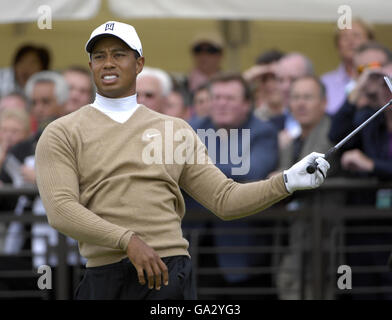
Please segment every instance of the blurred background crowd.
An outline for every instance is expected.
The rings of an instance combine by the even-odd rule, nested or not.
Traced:
[[[392,53],[387,44],[377,38],[374,26],[357,16],[352,22],[352,28],[341,30],[332,26],[334,51],[323,53],[323,60],[336,55],[340,60],[332,70],[318,74],[319,68],[300,46],[287,51],[277,44],[260,51],[243,70],[234,71],[224,65],[228,49],[226,38],[215,30],[198,34],[192,40],[187,52],[176,51],[174,55],[164,58],[176,62],[177,56],[188,55],[191,66],[187,71],[170,70],[158,65],[150,66],[148,57],[151,53],[146,50],[146,65],[137,79],[136,89],[138,102],[160,113],[184,119],[195,129],[239,129],[240,143],[243,129],[250,129],[250,149],[238,146],[244,156],[249,157],[250,169],[246,174],[235,175],[231,169],[242,166],[228,157],[229,161],[220,161],[222,140],[218,136],[216,142],[206,147],[217,155],[216,164],[227,176],[241,183],[265,179],[290,166],[312,151],[324,153],[390,100],[392,96],[382,77],[392,77]],[[1,61],[0,79],[0,188],[35,186],[34,161],[35,146],[46,125],[55,119],[75,111],[94,101],[95,89],[86,59],[84,64],[72,64],[60,70],[52,67],[57,53],[38,41],[22,43],[13,53],[11,61]],[[301,242],[305,247],[309,244],[308,223],[302,220],[293,220],[285,224],[287,235],[279,239],[290,249],[274,263],[270,252],[251,255],[244,253],[217,253],[202,261],[201,265],[223,269],[279,266],[274,276],[269,274],[223,273],[211,278],[199,280],[200,285],[219,287],[265,287],[276,289],[263,297],[279,299],[313,298],[308,271],[301,297],[296,289],[302,275],[287,270],[301,263],[302,268],[309,268],[309,258],[298,253],[296,249]],[[389,108],[341,149],[331,160],[330,178],[371,179],[386,183],[392,181],[392,108]],[[56,268],[58,262],[55,254],[48,253],[48,244],[55,246],[58,240],[57,232],[44,223],[24,224],[18,221],[4,222],[0,221],[0,270],[29,269],[48,264]],[[392,209],[392,189],[383,189],[365,192],[357,191],[331,193],[325,203],[331,207],[360,206]],[[271,246],[274,240],[270,234],[244,234],[236,236],[226,232],[216,232],[202,240],[213,247],[258,246]],[[0,213],[46,215],[39,196],[2,195],[0,199]],[[184,219],[184,227],[188,229],[229,230],[276,227],[277,221],[194,222]],[[346,255],[347,265],[387,265],[389,251]],[[381,234],[346,236],[346,243],[354,245],[392,244],[392,232]],[[362,274],[355,279],[357,286],[392,286],[392,272]],[[298,193],[279,206],[291,211],[301,210],[312,205],[312,193]],[[0,278],[0,290],[27,290],[36,284],[25,279]],[[392,226],[392,219],[375,220],[370,218],[362,221],[345,221],[345,226],[367,227],[374,225]],[[67,256],[69,267],[84,263],[74,251]],[[361,297],[392,299],[392,290],[375,294],[370,293]],[[185,195],[188,210],[203,210],[200,205]],[[208,297],[227,298],[226,294],[216,294]],[[29,256],[20,255],[24,250],[31,251]],[[137,29],[143,45],[143,31]],[[69,245],[75,245],[74,240],[66,238]],[[240,298],[248,295],[229,295]],[[71,50],[83,51],[82,47]],[[333,293],[327,298],[336,298]],[[229,147],[224,152],[231,153]]]

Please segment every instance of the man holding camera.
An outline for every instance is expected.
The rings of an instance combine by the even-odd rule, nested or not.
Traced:
[[[354,57],[354,62],[357,74],[357,79],[353,88],[349,94],[344,104],[334,117],[329,136],[332,142],[338,142],[375,112],[391,98],[391,94],[389,89],[383,79],[383,75],[392,76],[392,52],[384,46],[374,42],[370,42],[359,47]],[[389,165],[392,158],[392,111],[389,107],[384,114],[379,117],[365,128],[345,146],[345,151],[342,155],[341,163],[343,168],[361,175],[375,175],[382,178],[392,178],[392,167]]]
[[[354,86],[344,104],[334,116],[329,136],[334,143],[338,141],[371,116],[391,99],[391,93],[383,78],[385,75],[392,76],[392,54],[390,50],[375,42],[370,42],[357,49],[354,59],[357,75],[357,79]],[[367,178],[376,177],[380,180],[390,180],[392,176],[392,108],[389,107],[365,127],[345,145],[341,160],[342,167],[350,176]],[[345,242],[346,246],[357,246],[392,245],[392,237],[390,233],[380,231],[369,233],[375,227],[381,226],[385,227],[392,226],[391,219],[368,219],[355,220],[347,219],[344,226],[349,230],[353,230],[357,228],[366,228],[367,232],[347,232]],[[359,252],[348,252],[346,258],[347,264],[353,267],[372,267],[385,266],[390,252],[385,251]],[[360,192],[353,190],[347,194],[346,204],[352,205],[385,207],[385,189],[377,192]],[[392,282],[391,272],[373,272],[369,271],[365,273],[353,273],[353,282],[359,287],[367,287],[390,286]],[[353,299],[391,299],[390,293],[376,294],[369,293],[365,294],[354,294]]]

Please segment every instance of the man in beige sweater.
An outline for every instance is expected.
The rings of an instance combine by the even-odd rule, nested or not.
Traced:
[[[132,26],[111,20],[94,30],[86,45],[86,50],[90,56],[89,64],[97,87],[96,99],[93,104],[84,107],[51,123],[40,137],[36,152],[37,183],[45,207],[50,225],[61,232],[79,241],[80,252],[88,260],[86,273],[75,294],[76,299],[196,299],[195,285],[192,281],[188,243],[183,237],[180,223],[186,210],[180,187],[222,219],[235,219],[259,212],[299,189],[311,189],[321,185],[329,167],[322,154],[312,153],[289,169],[268,180],[244,184],[235,183],[211,163],[205,147],[188,124],[182,120],[157,113],[136,102],[135,86],[137,74],[141,72],[144,62],[141,43],[135,30]],[[306,166],[315,160],[319,165],[319,170],[314,174],[306,174]]]

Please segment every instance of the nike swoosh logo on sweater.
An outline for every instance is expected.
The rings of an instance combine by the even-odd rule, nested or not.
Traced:
[[[161,135],[158,133],[156,134],[146,134],[147,138],[150,138]]]

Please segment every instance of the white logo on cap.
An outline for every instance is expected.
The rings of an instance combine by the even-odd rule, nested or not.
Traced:
[[[113,32],[114,27],[114,23],[107,23],[105,26],[105,31],[110,30],[112,30]]]

